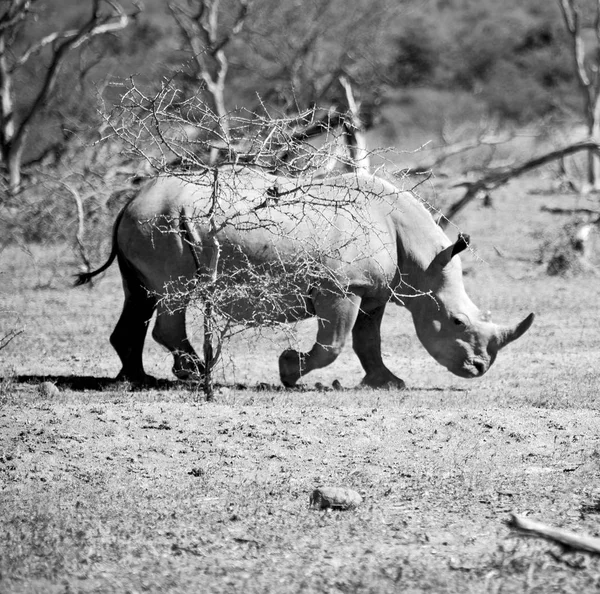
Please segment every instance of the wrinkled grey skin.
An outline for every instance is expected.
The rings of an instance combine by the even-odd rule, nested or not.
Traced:
[[[209,271],[215,243],[206,216],[217,195],[217,238],[224,274],[249,260],[257,264],[298,259],[298,255],[322,263],[329,274],[309,279],[290,294],[282,297],[283,312],[277,316],[282,322],[317,316],[319,320],[316,341],[310,352],[284,351],[279,360],[280,378],[285,386],[294,386],[303,375],[334,362],[349,337],[365,372],[363,386],[404,388],[404,383],[384,365],[381,354],[381,321],[388,301],[403,305],[411,312],[418,338],[432,356],[454,374],[464,378],[480,377],[489,369],[500,349],[519,337],[532,325],[533,313],[514,326],[499,326],[485,319],[465,292],[459,254],[469,243],[461,238],[453,244],[418,200],[410,192],[401,192],[384,180],[363,173],[309,181],[273,177],[253,169],[223,169],[218,172],[219,188],[215,195],[212,173],[184,180],[174,177],[158,178],[141,191],[120,213],[115,224],[113,250],[108,261],[98,270],[79,276],[78,285],[87,282],[118,258],[125,294],[124,309],[110,340],[123,362],[119,377],[135,381],[148,381],[142,362],[142,350],[150,318],[156,309],[158,314],[152,336],[173,353],[175,376],[192,379],[203,374],[203,365],[187,338],[184,306],[174,313],[159,298],[195,276]],[[238,319],[252,319],[252,306],[242,301],[231,304],[231,314]]]

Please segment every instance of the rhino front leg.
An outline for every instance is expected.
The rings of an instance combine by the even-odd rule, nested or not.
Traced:
[[[204,373],[204,366],[188,339],[186,331],[186,324],[185,309],[182,307],[173,311],[158,305],[156,323],[152,334],[154,339],[172,353],[174,360],[174,364],[172,370],[175,376],[180,379],[199,379]]]
[[[318,318],[318,330],[316,342],[308,353],[302,353],[292,349],[284,350],[279,359],[280,378],[285,387],[293,387],[300,378],[311,371],[329,365],[338,357],[355,322],[358,314],[361,298],[355,295],[341,296],[332,292],[320,293],[313,300],[315,313]]]
[[[366,373],[361,384],[373,388],[380,388],[385,387],[389,388],[404,389],[405,385],[404,381],[393,374],[383,363],[381,352],[381,325],[385,308],[385,304],[371,310],[365,311],[361,310],[358,315],[352,332],[353,338],[353,348],[359,359]]]

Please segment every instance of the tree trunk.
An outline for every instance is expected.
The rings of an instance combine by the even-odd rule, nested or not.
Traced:
[[[370,166],[370,160],[367,145],[364,126],[360,117],[358,104],[355,99],[350,81],[345,76],[341,76],[339,80],[345,92],[348,110],[346,116],[346,121],[343,126],[344,135],[351,163],[346,168],[351,171],[360,170],[368,170]]]
[[[9,70],[6,57],[6,42],[4,33],[0,33],[0,150],[3,164],[7,171],[9,184],[9,192],[13,193],[17,191],[20,185],[21,180],[20,173],[20,162],[22,154],[22,143],[20,142],[15,144],[15,119],[12,86],[12,76]]]
[[[11,195],[15,194],[19,191],[21,184],[21,167],[23,150],[24,146],[23,142],[15,142],[9,149],[7,161],[8,174],[9,192]]]
[[[588,114],[588,130],[590,139],[597,142],[600,141],[600,95],[589,99]],[[600,190],[600,161],[596,152],[592,150],[588,151],[587,168],[587,179],[590,191]]]

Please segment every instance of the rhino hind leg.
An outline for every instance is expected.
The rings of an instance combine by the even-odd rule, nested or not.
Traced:
[[[185,380],[191,379],[198,380],[204,375],[204,366],[188,339],[186,329],[185,307],[170,309],[158,304],[156,321],[153,331],[153,338],[160,344],[168,349],[173,356],[174,362],[172,370],[177,378]]]
[[[150,296],[142,285],[135,280],[128,280],[124,278],[125,301],[122,312],[118,322],[110,338],[111,343],[121,360],[122,368],[117,376],[117,380],[126,380],[138,383],[151,383],[155,379],[145,373],[142,359],[143,347],[149,324],[156,306],[156,300]]]
[[[359,359],[366,373],[360,385],[375,388],[384,388],[405,389],[405,382],[393,374],[383,363],[381,351],[381,337],[380,330],[385,308],[385,304],[372,310],[366,311],[360,310],[352,332],[353,338],[353,348]]]
[[[360,299],[357,295],[343,296],[338,295],[331,291],[317,295],[312,301],[315,313],[318,318],[318,330],[316,342],[308,353],[302,353],[292,349],[284,350],[279,359],[280,378],[285,387],[293,387],[302,376],[313,370],[321,368],[333,363],[343,349],[346,340],[355,322],[360,307]]]

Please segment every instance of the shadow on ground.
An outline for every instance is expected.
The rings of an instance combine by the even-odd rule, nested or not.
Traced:
[[[0,378],[0,382],[5,380],[20,384],[30,384],[35,385],[44,382],[50,382],[60,389],[69,389],[75,391],[114,389],[141,390],[161,389],[166,390],[190,387],[190,383],[174,380],[156,379],[152,382],[143,383],[141,382],[130,382],[106,377],[84,376],[32,375],[18,375],[4,378]]]
[[[66,389],[75,391],[102,390],[145,391],[154,390],[188,390],[193,391],[202,390],[202,383],[182,380],[154,379],[149,382],[133,382],[120,380],[115,378],[88,376],[30,375],[18,375],[14,376],[0,377],[0,382],[9,381],[13,383],[22,384],[38,385],[44,382],[49,382],[53,384],[59,389]],[[218,390],[224,388],[228,389],[261,391],[312,392],[317,391],[321,392],[353,390],[359,387],[344,388],[336,381],[332,387],[317,383],[313,385],[300,385],[290,389],[278,384],[259,383],[254,385],[238,384],[215,384],[213,389]],[[465,392],[468,388],[454,387],[427,387],[409,386],[407,392]]]

